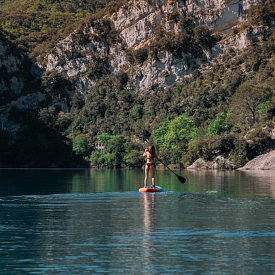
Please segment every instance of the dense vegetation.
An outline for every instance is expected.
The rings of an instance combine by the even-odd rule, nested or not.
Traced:
[[[217,62],[207,69],[195,71],[192,77],[168,89],[156,87],[145,96],[126,89],[128,75],[124,72],[114,75],[101,74],[101,80],[86,94],[72,93],[70,79],[65,79],[60,75],[43,76],[40,87],[48,98],[37,112],[27,111],[20,113],[15,108],[10,115],[10,119],[24,125],[18,139],[3,131],[0,132],[0,164],[11,166],[66,166],[90,164],[94,166],[142,166],[142,153],[144,146],[150,143],[156,144],[159,155],[167,163],[187,166],[200,157],[210,160],[219,155],[230,158],[238,165],[242,165],[248,160],[274,147],[274,143],[269,134],[274,127],[275,99],[274,67],[275,59],[275,34],[269,30],[261,43],[255,43],[242,52],[231,49]],[[8,4],[14,1],[5,1],[1,5],[2,18],[1,24],[5,31],[11,34],[35,55],[36,51],[53,32],[55,39],[59,30],[66,25],[72,26],[98,9],[103,10],[107,4],[109,10],[118,8],[115,1],[35,1],[31,3],[26,0],[17,2],[26,5],[23,16],[16,7]],[[203,49],[210,49],[217,41],[217,36],[212,36],[207,28],[193,25],[191,21],[185,19],[182,25],[187,28],[186,35],[169,35],[160,29],[156,40],[148,47],[129,53],[135,63],[142,63],[157,51],[171,51],[176,58],[184,52],[190,52],[195,56],[200,56]],[[255,24],[269,25],[274,14],[270,1],[266,1],[267,5],[257,6],[244,25],[233,32],[237,33]],[[51,103],[62,100],[69,108],[69,112],[63,112],[58,104]],[[10,21],[9,16],[13,16],[17,13],[22,15],[23,22],[35,22],[23,24],[16,16]],[[35,38],[35,46],[30,45],[32,34]],[[28,21],[25,16],[39,16]],[[54,20],[54,14],[58,15],[59,22]],[[34,25],[39,22],[39,27]]]
[[[199,157],[209,160],[219,155],[230,157],[237,165],[241,165],[250,159],[274,146],[270,133],[274,126],[273,121],[275,111],[274,104],[274,54],[275,37],[272,33],[262,45],[255,45],[248,48],[239,56],[236,51],[231,50],[212,68],[202,73],[197,71],[192,78],[187,80],[182,84],[169,89],[155,92],[145,97],[134,95],[129,91],[125,90],[118,78],[106,78],[100,82],[84,97],[76,94],[73,99],[71,115],[73,136],[84,132],[88,141],[92,144],[100,139],[101,133],[108,133],[118,138],[121,134],[129,139],[127,145],[122,151],[135,155],[139,146],[140,153],[145,142],[149,140],[157,145],[160,156],[169,163],[189,165]],[[93,152],[92,157],[92,163],[96,165],[95,156]],[[116,161],[104,163],[110,167]],[[105,142],[101,141],[103,145],[109,146]],[[119,164],[127,164],[120,160]],[[130,148],[135,144],[137,148]],[[137,158],[138,164],[141,158]]]
[[[19,0],[15,1],[11,0],[2,0],[0,3],[0,28],[8,34],[10,39],[30,54],[31,57],[36,57],[42,54],[51,47],[58,41],[80,26],[92,17],[99,18],[106,14],[116,11],[126,0],[115,1],[113,0],[83,0],[85,1],[71,0],[67,1],[63,0],[53,1],[55,0]]]

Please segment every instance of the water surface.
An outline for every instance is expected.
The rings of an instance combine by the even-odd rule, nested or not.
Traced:
[[[135,274],[275,274],[275,173],[270,171],[256,172],[240,172],[236,171],[218,172],[182,172],[189,180],[183,185],[168,171],[158,171],[157,177],[158,183],[167,191],[155,194],[142,194],[137,191],[143,180],[143,170],[43,170],[0,170],[0,274],[122,274],[126,273]]]

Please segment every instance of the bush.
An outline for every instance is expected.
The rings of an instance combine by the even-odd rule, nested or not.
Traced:
[[[274,21],[275,15],[275,11],[274,2],[271,0],[266,0],[268,1],[263,1],[264,3],[259,4],[253,8],[250,9],[248,13],[248,17],[252,24],[257,25],[257,24],[261,24],[265,25],[270,26],[270,25],[273,19]]]
[[[231,153],[230,159],[237,167],[241,167],[245,165],[249,160],[246,155],[241,155],[234,153],[232,155]]]
[[[186,162],[190,162],[194,161],[194,156],[203,158],[205,160],[213,160],[216,156],[220,155],[224,155],[228,156],[233,149],[234,151],[235,145],[235,138],[233,135],[227,134],[222,134],[224,135],[206,136],[199,139],[191,145],[187,155],[188,156],[184,158]]]
[[[194,40],[196,44],[201,46],[206,49],[210,49],[215,45],[217,41],[216,37],[212,36],[212,34],[210,30],[205,26],[204,26],[198,25],[200,26],[196,26],[194,30]]]
[[[149,54],[148,52],[148,48],[144,47],[144,48],[139,49],[132,52],[133,55],[135,60],[138,64],[141,64],[145,62],[148,58]]]
[[[97,138],[98,142],[104,146],[104,147],[103,151],[97,151],[92,153],[90,157],[91,165],[94,166],[115,167],[121,167],[123,164],[123,159],[126,149],[127,141],[125,137],[121,135],[113,135],[106,133],[102,133],[97,136]]]
[[[189,145],[197,138],[198,130],[194,123],[192,118],[186,114],[178,116],[171,120],[165,120],[153,131],[152,136],[154,142],[159,149],[159,153],[161,157],[165,158],[166,161],[171,162],[175,164],[179,163],[182,155],[186,152]]]
[[[77,135],[73,140],[73,151],[76,155],[80,155],[85,156],[89,154],[89,147],[87,139],[85,135],[83,134],[79,134],[81,135]]]
[[[227,122],[227,117],[226,113],[222,112],[220,113],[218,113],[216,117],[209,125],[207,130],[207,134],[210,135],[219,135],[224,132],[228,130],[229,129],[229,125]]]
[[[183,53],[191,52],[194,53],[194,43],[192,43],[192,41],[191,36],[187,35],[183,33],[179,33],[167,32],[163,30],[160,30],[156,35],[156,39],[150,46],[150,51],[152,55],[154,51],[168,51],[172,53],[176,58],[181,58]]]
[[[249,158],[250,159],[255,157],[256,156],[264,153],[271,148],[274,148],[274,142],[271,138],[270,133],[271,129],[266,129],[265,131],[262,127],[258,127],[249,131],[246,135],[246,139],[248,143],[248,147],[247,154]]]
[[[106,153],[99,151],[95,151],[97,152],[93,152],[90,157],[90,164],[91,166],[102,167],[114,167],[116,162],[115,155],[111,153]]]
[[[138,150],[131,150],[124,156],[123,160],[124,164],[128,167],[138,167],[142,166],[142,165],[144,161],[142,156],[142,152]]]

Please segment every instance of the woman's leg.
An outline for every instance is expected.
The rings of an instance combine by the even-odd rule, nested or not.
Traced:
[[[151,175],[152,179],[152,184],[155,188],[155,169],[154,165],[151,165],[150,170]]]
[[[145,172],[144,183],[144,187],[148,186],[147,185],[148,179],[149,170],[149,166],[147,165],[145,165],[145,170],[144,168]]]

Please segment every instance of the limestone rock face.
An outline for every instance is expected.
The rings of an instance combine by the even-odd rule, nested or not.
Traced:
[[[0,97],[6,97],[7,93],[9,97],[20,94],[24,86],[24,83],[22,77],[16,75],[20,72],[20,68],[23,60],[23,57],[19,55],[15,55],[11,50],[9,45],[5,41],[0,39],[0,67],[1,71],[0,80]]]
[[[208,163],[204,160],[201,158],[199,158],[199,159],[195,161],[192,165],[188,166],[187,169],[208,169],[210,168]]]
[[[274,150],[264,154],[263,154],[253,159],[246,164],[246,165],[239,169],[240,170],[275,170],[275,150]]]
[[[37,90],[40,88],[36,84],[38,71],[36,71],[35,65],[30,62],[18,49],[0,33],[0,130],[4,130],[15,133],[20,128],[20,124],[15,122],[10,119],[10,112],[12,109],[23,110],[32,110],[38,107],[39,103],[45,100],[45,94]]]
[[[254,42],[261,41],[265,37],[267,30],[261,26],[242,31],[236,35],[230,35],[222,40],[211,49],[202,48],[199,54],[189,51],[183,51],[176,55],[171,50],[159,49],[154,53],[150,52],[146,58],[140,62],[131,60],[138,51],[150,47],[157,39],[157,34],[160,29],[171,34],[187,34],[186,30],[177,18],[190,18],[198,24],[204,24],[214,31],[225,32],[243,20],[247,10],[260,0],[227,1],[223,0],[178,0],[131,0],[125,5],[120,7],[117,12],[99,19],[90,20],[85,25],[69,34],[66,38],[60,41],[35,64],[28,63],[23,55],[13,47],[1,33],[0,38],[0,117],[2,127],[9,128],[7,123],[8,111],[13,107],[20,109],[33,108],[45,100],[38,86],[33,84],[35,77],[41,79],[41,75],[56,75],[72,83],[71,95],[76,92],[85,93],[101,79],[109,75],[114,75],[122,72],[127,75],[127,83],[125,88],[134,92],[149,93],[155,87],[168,87],[190,76],[194,70],[202,68],[218,58],[231,47],[241,50]],[[60,105],[63,112],[66,108],[64,102],[53,102]]]
[[[193,163],[193,164],[186,168],[189,169],[224,169],[228,170],[235,169],[236,167],[234,163],[227,159],[221,156],[217,156],[213,161],[206,161],[201,158],[200,158]]]
[[[123,6],[116,12],[109,16],[89,22],[81,29],[75,31],[57,44],[51,52],[47,54],[39,65],[47,72],[56,72],[69,79],[73,78],[76,91],[84,93],[101,78],[109,74],[115,74],[121,71],[126,72],[129,79],[127,88],[136,92],[140,91],[147,92],[155,85],[165,87],[170,86],[174,83],[190,75],[194,69],[216,58],[230,47],[241,49],[247,47],[253,40],[262,35],[263,30],[258,29],[246,31],[225,40],[220,43],[211,50],[206,50],[198,57],[191,53],[184,53],[175,57],[171,52],[164,50],[159,50],[157,56],[149,56],[145,61],[134,65],[129,58],[129,52],[139,50],[152,43],[156,38],[157,30],[162,29],[170,33],[186,33],[179,21],[173,19],[178,15],[183,16],[190,16],[200,24],[205,24],[214,30],[223,31],[229,29],[243,19],[247,10],[258,1],[254,0],[233,1],[219,0],[210,1],[206,0],[183,0],[179,1],[169,0],[130,0],[127,5]],[[107,21],[109,27],[107,36],[102,37],[102,30]],[[117,37],[111,41],[110,37]]]
[[[275,170],[275,150],[274,150],[264,154],[258,156],[250,161],[244,166],[240,168],[237,169],[240,170]],[[188,169],[235,169],[237,168],[235,164],[229,160],[221,156],[217,156],[213,161],[206,161],[201,158],[200,158],[187,168]]]

